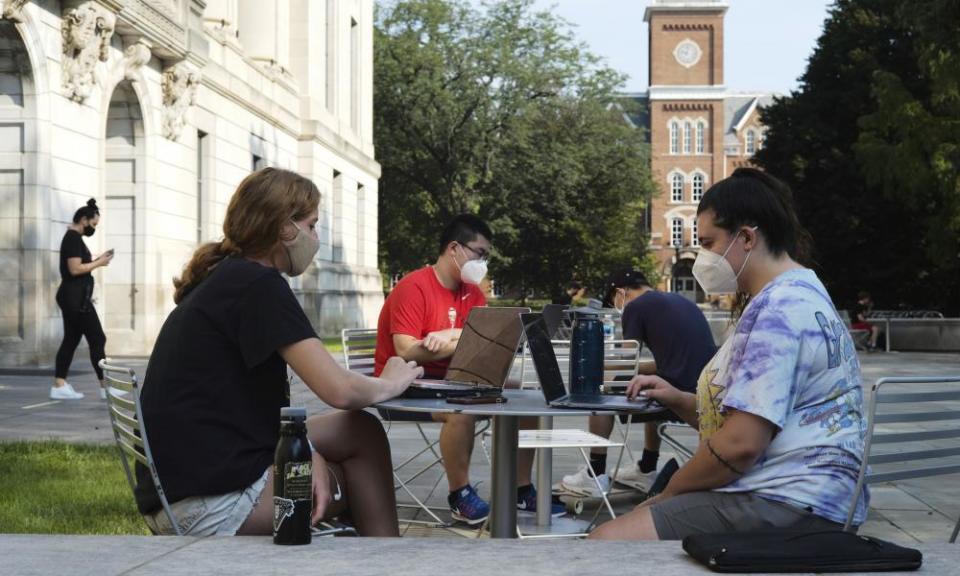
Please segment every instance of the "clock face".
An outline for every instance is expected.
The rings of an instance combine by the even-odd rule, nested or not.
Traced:
[[[683,66],[688,68],[696,64],[700,59],[702,55],[702,51],[698,45],[692,40],[686,39],[678,43],[674,51],[675,60]]]

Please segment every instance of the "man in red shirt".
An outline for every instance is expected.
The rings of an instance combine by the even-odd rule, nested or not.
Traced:
[[[379,318],[375,359],[375,375],[379,374],[388,359],[396,355],[422,365],[428,378],[443,378],[470,310],[475,306],[486,306],[486,298],[478,286],[486,274],[486,262],[491,246],[492,234],[488,226],[476,216],[464,214],[453,219],[442,231],[436,263],[405,275],[387,297]],[[469,466],[474,442],[475,416],[459,414],[434,414],[432,419],[443,423],[440,436],[440,448],[449,484],[448,502],[454,519],[473,525],[483,522],[489,513],[489,505],[479,497],[469,481]],[[518,473],[518,507],[527,511],[535,511],[536,496],[530,480],[533,450],[520,450]],[[558,507],[555,513],[562,514],[564,508]]]

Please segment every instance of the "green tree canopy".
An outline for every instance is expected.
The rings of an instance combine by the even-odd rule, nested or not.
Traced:
[[[643,257],[642,210],[652,189],[643,132],[628,126],[616,93],[624,80],[573,40],[568,25],[547,12],[534,12],[531,0],[501,0],[478,9],[463,1],[429,0],[400,0],[378,5],[375,45],[375,135],[378,159],[383,168],[380,201],[380,268],[391,274],[407,272],[436,258],[438,233],[445,222],[460,212],[474,212],[489,222],[494,230],[496,257],[490,265],[497,282],[525,293],[557,294],[574,276],[593,285],[614,267],[641,264]]]
[[[849,305],[858,290],[870,290],[880,307],[934,308],[955,316],[960,310],[960,300],[956,297],[960,275],[960,49],[960,3],[950,0],[903,3],[896,0],[837,0],[798,90],[762,112],[768,130],[764,147],[757,155],[758,163],[793,186],[801,219],[815,237],[816,259],[823,277],[839,305]]]

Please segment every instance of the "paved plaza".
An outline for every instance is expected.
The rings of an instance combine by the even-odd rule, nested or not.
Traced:
[[[76,389],[88,395],[81,401],[50,401],[47,396],[52,376],[47,370],[0,370],[0,441],[58,439],[71,442],[110,443],[112,438],[104,403],[99,399],[93,372],[82,364],[80,355],[73,365],[79,370],[70,379]],[[945,542],[960,513],[960,474],[917,480],[910,480],[874,487],[869,520],[860,532],[906,544]],[[927,376],[960,374],[960,354],[877,353],[860,355],[867,388],[878,378],[885,376]],[[410,424],[394,423],[389,432],[395,463],[423,447],[416,428]],[[418,478],[414,484],[418,496],[427,498],[431,505],[443,508],[446,504],[446,483],[436,470]],[[472,482],[479,482],[480,494],[490,497],[490,467],[479,443],[473,457]],[[576,470],[581,461],[577,452],[558,449],[553,456],[553,481]],[[312,414],[328,409],[301,383],[297,382],[292,391],[292,404],[306,406]],[[454,537],[472,532],[411,528],[406,536]],[[617,513],[629,510],[639,499],[637,493],[626,493],[613,498]],[[556,417],[554,421],[555,428],[586,428],[585,418]],[[638,426],[630,439],[630,448],[638,455],[642,447],[642,431]],[[146,361],[140,358],[117,360],[129,364],[142,375]],[[440,429],[437,425],[426,425],[427,436],[435,437]],[[696,440],[691,432],[679,435],[691,444]],[[663,452],[661,463],[670,457],[669,452]],[[589,505],[584,515],[593,516]],[[617,454],[611,453],[611,466]],[[447,512],[441,512],[441,518],[448,518]]]

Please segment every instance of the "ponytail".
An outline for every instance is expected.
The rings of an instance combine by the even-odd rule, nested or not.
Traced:
[[[195,251],[191,259],[185,267],[181,276],[172,280],[175,288],[174,300],[175,304],[180,304],[187,295],[201,282],[207,278],[215,267],[224,259],[232,254],[240,252],[238,250],[230,249],[228,241],[222,241],[204,244]]]

